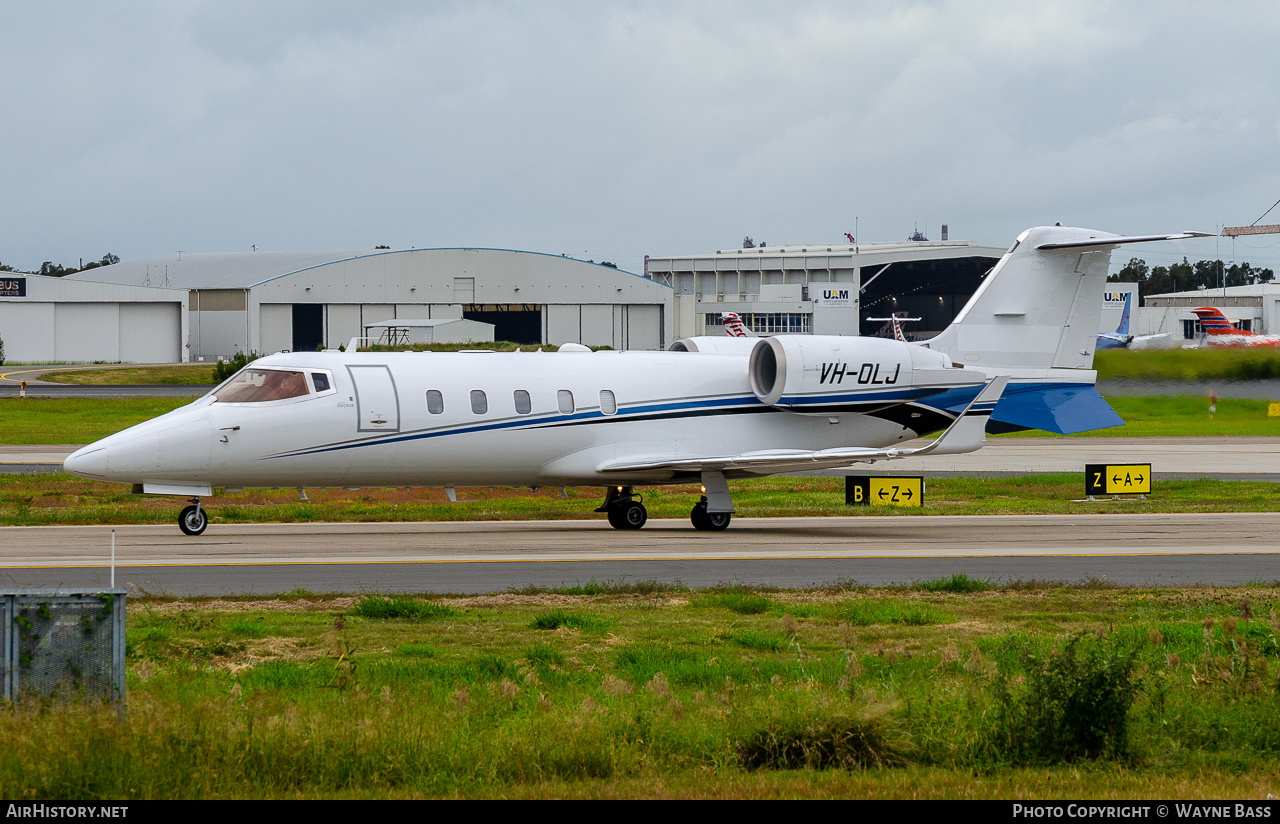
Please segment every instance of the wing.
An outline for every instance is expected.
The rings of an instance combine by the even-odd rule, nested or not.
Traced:
[[[601,472],[630,472],[652,470],[662,470],[678,472],[714,472],[741,471],[764,474],[845,467],[856,463],[895,459],[932,454],[955,454],[975,451],[984,444],[986,423],[1009,381],[1008,376],[1000,376],[990,381],[986,386],[940,436],[928,445],[916,448],[865,448],[853,447],[814,451],[794,450],[766,450],[730,456],[713,456],[694,458],[657,458],[648,460],[617,462],[601,466]]]

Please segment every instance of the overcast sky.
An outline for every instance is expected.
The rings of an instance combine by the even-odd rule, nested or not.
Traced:
[[[862,241],[905,240],[917,225],[933,239],[947,222],[953,238],[1006,247],[1023,228],[1057,221],[1127,234],[1247,225],[1280,198],[1280,3],[1084,2],[607,2],[389,2],[0,2],[0,261],[24,269],[96,259],[108,251],[130,260],[183,251],[226,251],[486,246],[571,254],[640,271],[643,257],[736,247],[745,235],[771,243],[834,242],[856,227]],[[1211,240],[1124,250],[1156,263],[1215,256]],[[1237,241],[1234,258],[1280,269],[1280,234]],[[1230,260],[1230,240],[1219,242],[1218,255]],[[1280,206],[1262,222],[1280,223]]]

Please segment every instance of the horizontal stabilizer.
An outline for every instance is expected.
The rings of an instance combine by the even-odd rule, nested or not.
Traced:
[[[1115,236],[1103,238],[1073,241],[1044,243],[1034,247],[1040,250],[1102,248],[1125,244],[1188,239],[1198,237],[1210,237],[1212,233],[1198,232],[1193,231],[1171,234],[1164,234],[1133,236]]]

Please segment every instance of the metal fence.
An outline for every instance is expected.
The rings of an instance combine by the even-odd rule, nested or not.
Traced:
[[[126,590],[120,588],[84,590],[25,588],[21,589],[0,589],[0,632],[4,651],[0,672],[4,699],[15,701],[33,697],[81,700],[100,700],[115,703],[123,714],[125,699],[125,626]]]

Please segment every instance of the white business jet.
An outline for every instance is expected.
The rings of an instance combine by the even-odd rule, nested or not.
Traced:
[[[1037,428],[1064,434],[1123,424],[1096,391],[1091,366],[1110,251],[1120,244],[1191,237],[1187,234],[1124,237],[1077,228],[1045,227],[1026,230],[986,278],[954,322],[935,339],[914,345],[885,339],[841,336],[699,337],[675,341],[667,352],[591,352],[572,344],[556,352],[373,353],[351,352],[284,353],[259,359],[194,403],[80,449],[65,460],[64,470],[84,478],[132,483],[137,492],[192,497],[178,524],[189,536],[204,532],[208,519],[199,501],[218,487],[445,487],[450,494],[459,486],[603,486],[607,491],[600,509],[617,529],[639,529],[648,517],[635,488],[659,484],[702,484],[703,496],[690,515],[698,530],[724,530],[734,509],[727,480],[925,455],[968,452],[981,448],[987,432]],[[923,447],[900,444],[937,431],[942,435]]]

